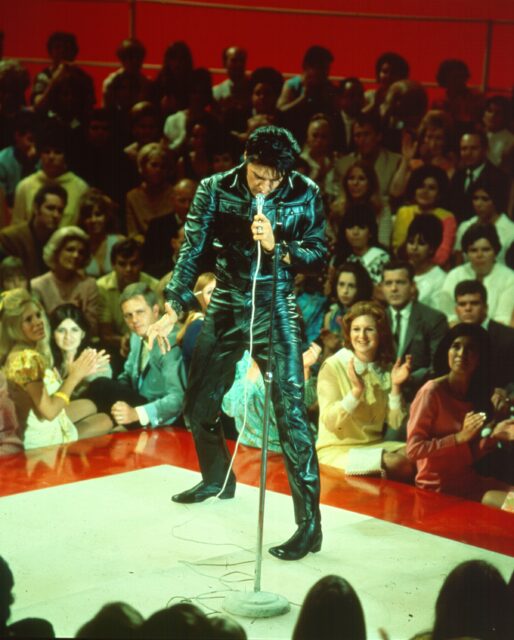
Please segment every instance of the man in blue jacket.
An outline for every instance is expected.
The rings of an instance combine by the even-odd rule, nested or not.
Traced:
[[[205,260],[214,249],[216,285],[190,367],[184,414],[186,422],[194,437],[202,475],[200,484],[173,497],[174,501],[182,503],[200,502],[221,492],[229,466],[230,458],[218,418],[223,396],[234,380],[236,365],[249,345],[251,324],[253,340],[252,356],[263,372],[266,366],[273,260],[279,259],[274,322],[272,398],[294,505],[297,530],[287,542],[268,551],[283,560],[295,560],[320,549],[322,539],[319,506],[319,471],[312,432],[309,428],[303,397],[304,385],[300,328],[293,290],[295,273],[317,272],[324,266],[326,255],[323,208],[318,187],[312,181],[293,170],[299,153],[298,145],[288,130],[271,126],[257,129],[248,140],[243,164],[227,172],[208,177],[200,183],[186,221],[184,242],[170,282],[165,289],[166,314],[148,330],[150,344],[156,341],[166,350],[166,336],[177,319],[177,313],[195,305],[193,287],[198,274],[206,268]],[[231,473],[219,498],[233,498],[235,491],[235,476]],[[255,309],[252,304],[252,282],[256,279]],[[257,194],[264,197],[262,208],[257,206]],[[262,255],[258,270],[259,249]],[[280,221],[280,238],[276,229]]]

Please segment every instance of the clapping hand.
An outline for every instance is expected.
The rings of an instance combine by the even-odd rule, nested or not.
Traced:
[[[348,364],[347,371],[352,387],[351,391],[353,395],[356,399],[360,399],[364,391],[365,386],[362,377],[356,372],[355,365],[355,358],[352,357]]]
[[[468,412],[465,416],[462,428],[456,435],[456,440],[458,444],[466,443],[478,436],[483,425],[486,419],[486,414],[478,412]]]
[[[149,326],[145,337],[148,341],[148,348],[151,350],[156,339],[157,340],[159,348],[162,354],[164,354],[171,349],[170,343],[167,337],[178,320],[177,314],[170,304],[166,302],[165,307],[165,313],[159,320]]]
[[[398,358],[394,364],[391,373],[391,382],[393,386],[400,387],[408,378],[410,374],[412,365],[412,355],[406,355],[403,364],[401,362],[401,358]]]

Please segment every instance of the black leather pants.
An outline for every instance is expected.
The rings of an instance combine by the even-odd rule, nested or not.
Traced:
[[[209,306],[202,330],[198,338],[190,368],[184,415],[187,424],[193,434],[204,483],[223,484],[230,459],[218,418],[223,397],[233,382],[236,365],[250,341],[251,292],[224,287],[222,283],[218,283]],[[274,362],[272,396],[279,434],[294,503],[296,524],[319,517],[319,469],[313,436],[309,427],[304,400],[304,383],[300,333],[294,295],[280,290],[279,285],[276,296],[273,353]],[[253,327],[253,356],[264,375],[266,367],[270,308],[270,288],[257,289],[256,311]]]

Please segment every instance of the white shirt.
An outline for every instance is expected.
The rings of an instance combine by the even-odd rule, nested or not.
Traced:
[[[423,274],[414,276],[414,280],[418,291],[418,301],[435,309],[439,309],[439,296],[446,276],[446,272],[435,264],[429,271]]]

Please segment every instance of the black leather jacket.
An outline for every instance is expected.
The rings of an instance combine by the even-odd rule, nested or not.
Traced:
[[[246,180],[246,165],[243,164],[227,172],[211,176],[201,181],[187,217],[185,228],[185,241],[181,249],[172,279],[164,291],[165,298],[174,306],[187,309],[195,306],[195,297],[192,290],[199,274],[206,269],[205,259],[214,248],[216,278],[223,286],[244,291],[250,289],[257,263],[257,243],[253,240],[250,227],[256,211],[256,202],[248,188]],[[275,235],[279,239],[281,256],[290,255],[290,265],[281,259],[278,268],[278,291],[289,293],[293,288],[295,273],[319,272],[324,266],[327,254],[324,227],[323,205],[318,186],[313,181],[294,171],[264,201],[263,213],[271,222]],[[271,283],[272,273],[272,257],[262,251],[258,281],[259,285]],[[281,225],[277,235],[277,216]]]

